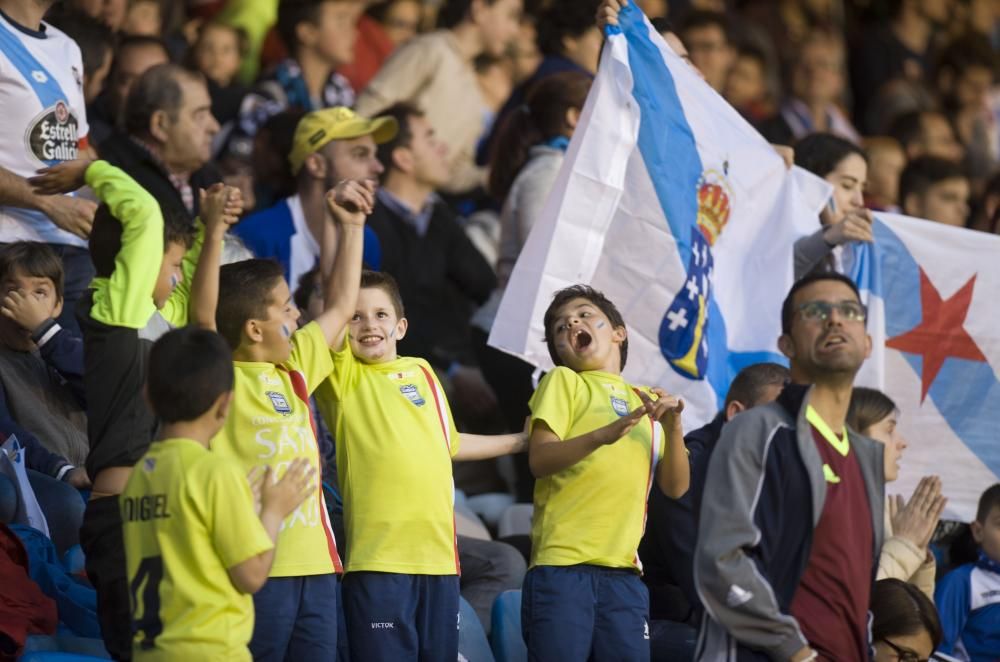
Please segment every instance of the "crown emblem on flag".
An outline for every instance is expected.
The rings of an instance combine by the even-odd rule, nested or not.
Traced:
[[[731,191],[723,173],[715,170],[706,170],[700,178],[697,187],[698,204],[697,221],[698,227],[710,246],[714,245],[729,220],[731,213],[730,199]]]

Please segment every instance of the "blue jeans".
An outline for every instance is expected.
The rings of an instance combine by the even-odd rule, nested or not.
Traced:
[[[540,662],[559,660],[569,662],[602,661],[629,662],[647,662],[650,658],[650,641],[648,621],[648,591],[636,572],[626,569],[616,569],[590,565],[537,566],[529,570],[525,578],[522,599],[522,629],[527,646],[529,660]]]
[[[330,662],[337,659],[338,607],[337,594],[337,575],[331,573],[322,575],[270,578],[261,590],[254,595],[255,621],[250,647],[255,662]]]
[[[50,537],[60,558],[69,548],[79,544],[79,530],[82,524],[85,504],[79,491],[69,484],[42,473],[28,469],[27,474],[29,482],[48,524]],[[0,475],[0,521],[7,523],[11,522],[16,511],[18,495],[15,485],[6,475]]]

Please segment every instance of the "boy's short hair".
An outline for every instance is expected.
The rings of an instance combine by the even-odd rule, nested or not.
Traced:
[[[231,352],[222,337],[211,331],[195,327],[186,327],[168,332],[155,343],[150,352],[147,388],[151,408],[162,422],[171,423],[196,420],[211,408],[220,395],[233,390],[234,376]]]
[[[216,316],[216,323],[219,333],[234,351],[240,346],[244,326],[248,320],[255,319],[265,320],[268,316],[268,307],[272,304],[271,291],[284,277],[284,269],[277,261],[266,259],[251,259],[221,266],[219,284],[219,295]]]
[[[383,181],[389,174],[390,170],[396,169],[393,157],[394,151],[398,148],[409,148],[412,142],[413,134],[410,123],[412,119],[426,116],[417,106],[408,102],[399,102],[378,113],[378,118],[391,118],[396,121],[398,128],[396,134],[392,139],[377,145],[377,158],[384,168]]]
[[[968,175],[961,164],[950,160],[932,156],[922,156],[910,161],[906,166],[900,176],[898,199],[903,203],[908,195],[912,194],[923,195],[930,187],[947,180],[956,179],[968,179]]]
[[[438,13],[437,18],[437,28],[451,29],[460,24],[469,14],[473,0],[445,0]],[[486,5],[493,5],[497,0],[483,0]]]
[[[570,3],[553,3],[540,14],[537,24],[537,45],[542,53],[548,55],[565,55],[563,40],[567,37],[578,38],[595,27],[594,17],[600,4],[599,0],[578,0]]]
[[[765,389],[771,386],[789,384],[792,375],[787,367],[772,362],[763,362],[750,365],[742,369],[736,376],[731,383],[725,399],[726,406],[735,401],[740,403],[749,408],[762,404]]]
[[[93,226],[88,241],[90,256],[98,277],[109,278],[114,271],[116,258],[121,249],[122,226],[120,222],[111,212],[110,207],[102,202],[98,207],[95,213]],[[164,225],[164,252],[172,244],[181,244],[188,250],[193,246],[196,233],[194,226],[187,217],[170,209],[161,207]]]
[[[835,272],[814,272],[800,279],[793,284],[782,304],[781,320],[782,324],[782,332],[785,336],[790,333],[796,312],[794,305],[794,297],[796,293],[807,286],[817,282],[826,281],[838,281],[848,286],[856,296],[857,300],[861,301],[860,292],[853,280],[842,274]]]
[[[613,328],[626,327],[623,317],[614,304],[601,292],[587,285],[579,284],[559,290],[553,295],[553,299],[546,311],[543,320],[545,332],[545,338],[550,357],[556,366],[563,365],[555,349],[554,334],[550,331],[560,309],[574,299],[581,298],[587,300],[607,316]],[[627,336],[620,346],[620,368],[624,369],[627,357],[628,341]]]
[[[388,295],[398,319],[402,319],[405,315],[405,311],[402,299],[398,285],[394,278],[388,273],[368,270],[362,270],[360,289],[373,288],[380,289]]]
[[[993,485],[984,491],[979,500],[977,510],[976,521],[984,524],[991,511],[995,508],[1000,508],[1000,482]]]
[[[0,282],[12,277],[15,271],[20,271],[27,276],[37,278],[46,278],[52,281],[58,298],[62,300],[64,292],[64,268],[61,260],[49,245],[40,242],[24,241],[19,241],[0,247]]]

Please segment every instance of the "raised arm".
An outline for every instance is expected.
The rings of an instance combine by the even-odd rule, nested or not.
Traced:
[[[355,312],[359,291],[363,259],[365,217],[373,210],[375,185],[370,181],[344,181],[327,194],[327,205],[337,224],[336,258],[324,289],[325,310],[314,320],[319,324],[330,347],[340,347],[343,343],[348,323]]]
[[[220,270],[224,239],[227,229],[238,221],[243,209],[242,195],[239,189],[218,183],[208,189],[199,191],[200,199],[201,219],[204,226],[205,237],[191,284],[190,307],[190,324],[214,331],[216,327],[215,317],[218,300]]]
[[[663,428],[666,444],[663,459],[658,463],[655,476],[657,484],[664,494],[676,500],[687,492],[690,482],[690,467],[684,442],[681,415],[684,408],[683,401],[658,388],[651,389],[658,399],[653,401],[639,390],[640,397],[653,411],[651,415]]]

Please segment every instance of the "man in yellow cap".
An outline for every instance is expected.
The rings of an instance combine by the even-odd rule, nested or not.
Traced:
[[[307,113],[296,127],[289,162],[297,183],[296,194],[248,217],[232,230],[257,257],[275,259],[284,266],[286,280],[293,292],[298,288],[300,277],[314,267],[319,257],[324,225],[330,221],[324,197],[341,180],[377,180],[384,169],[377,158],[377,146],[394,138],[398,130],[397,121],[391,118],[367,119],[344,107],[336,107]],[[364,263],[370,269],[379,269],[381,265],[381,252],[376,234],[366,227],[365,234]]]

